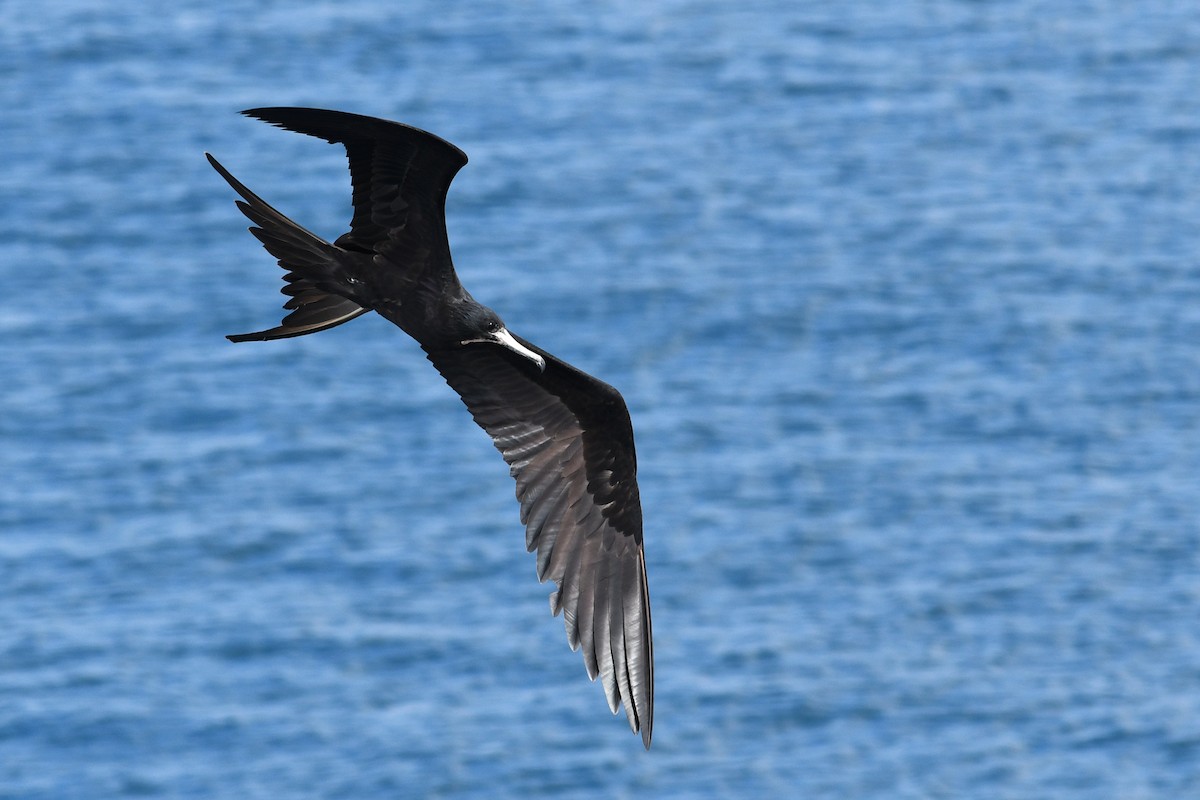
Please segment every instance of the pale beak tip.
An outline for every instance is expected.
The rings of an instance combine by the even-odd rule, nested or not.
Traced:
[[[507,329],[501,328],[492,335],[490,340],[507,348],[534,363],[540,372],[544,372],[546,367],[546,361],[544,357],[526,347],[516,340]]]

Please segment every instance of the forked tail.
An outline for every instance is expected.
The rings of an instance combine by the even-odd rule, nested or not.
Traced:
[[[283,306],[291,311],[278,327],[258,332],[226,336],[233,342],[261,341],[299,336],[335,327],[371,310],[347,298],[327,290],[328,285],[340,283],[335,276],[341,267],[338,257],[339,248],[305,229],[272,207],[238,181],[211,155],[206,153],[209,162],[243,199],[236,204],[244,215],[256,225],[249,230],[278,261],[279,265],[288,271],[284,278],[287,284],[281,291],[291,297]]]

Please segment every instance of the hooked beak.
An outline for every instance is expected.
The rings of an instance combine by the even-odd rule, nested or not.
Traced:
[[[465,345],[477,342],[486,342],[498,344],[533,362],[540,371],[544,371],[546,364],[545,359],[520,343],[513,336],[506,328],[502,328],[486,338],[468,340],[461,343]]]

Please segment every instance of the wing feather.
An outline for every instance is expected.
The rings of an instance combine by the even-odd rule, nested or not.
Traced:
[[[613,648],[611,639],[612,595],[613,564],[602,558],[596,565],[597,573],[592,620],[593,624],[593,635],[592,640],[595,660],[610,709],[613,713],[617,712],[620,696],[612,659]]]
[[[538,579],[557,584],[549,599],[553,615],[562,613],[569,646],[581,652],[590,679],[600,678],[610,709],[615,713],[623,706],[632,729],[640,732],[647,748],[651,739],[653,694],[651,628],[632,435],[626,408],[617,391],[517,337],[520,342],[546,358],[546,369],[540,373],[528,360],[490,343],[428,351],[429,358],[459,395],[505,459],[514,478],[529,551],[536,550]]]

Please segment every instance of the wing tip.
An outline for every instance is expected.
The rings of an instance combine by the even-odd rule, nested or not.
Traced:
[[[264,333],[250,333],[246,334],[234,334],[226,335],[225,338],[231,342],[236,343],[251,341],[264,341],[268,338],[262,334]]]
[[[447,149],[453,160],[458,162],[455,172],[470,161],[465,152],[457,146],[445,139],[424,129],[405,123],[338,110],[295,106],[278,107],[259,107],[240,110],[240,114],[283,129],[323,139],[330,143],[344,143],[352,125],[358,129],[351,134],[357,137],[364,131],[379,133],[399,129],[425,137]],[[324,117],[323,123],[332,123],[332,128],[321,130],[313,129],[314,118]],[[320,122],[317,127],[325,127]]]

